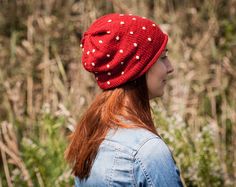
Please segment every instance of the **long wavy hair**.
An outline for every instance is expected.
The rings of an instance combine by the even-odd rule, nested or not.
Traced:
[[[158,135],[152,119],[147,87],[146,80],[146,76],[145,74],[137,79],[129,82],[113,89],[105,90],[98,94],[92,103],[82,116],[76,127],[75,131],[69,135],[70,142],[65,152],[65,158],[72,166],[72,173],[76,176],[78,176],[80,180],[85,180],[89,177],[91,168],[96,157],[99,146],[104,139],[109,129],[126,128],[136,128],[138,127],[146,129]],[[118,115],[124,116],[122,117],[133,122],[132,124],[127,124],[123,121],[119,120]]]

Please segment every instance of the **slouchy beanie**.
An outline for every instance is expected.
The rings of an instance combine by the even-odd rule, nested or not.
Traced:
[[[146,73],[149,68],[156,62],[165,48],[168,40],[168,35],[164,33],[156,23],[149,19],[135,15],[129,14],[125,14],[111,13],[103,16],[94,21],[88,29],[83,35],[81,42],[82,52],[82,63],[84,68],[88,71],[94,74],[99,87],[104,90],[117,87],[125,83],[136,79]]]

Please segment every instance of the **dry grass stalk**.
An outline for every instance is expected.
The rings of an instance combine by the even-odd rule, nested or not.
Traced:
[[[33,186],[33,184],[30,178],[30,176],[27,170],[23,161],[20,157],[19,154],[20,156],[19,150],[17,145],[17,141],[12,125],[6,122],[2,122],[0,132],[1,132],[0,143],[0,149],[3,157],[5,173],[7,180],[9,186],[13,186],[10,176],[10,172],[8,168],[8,164],[13,164],[17,166],[22,172],[22,176],[23,178],[27,183],[29,187]],[[9,159],[7,161],[6,155],[10,156],[9,157]]]

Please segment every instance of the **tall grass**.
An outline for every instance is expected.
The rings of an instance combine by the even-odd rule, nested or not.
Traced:
[[[133,1],[117,0],[70,0],[66,1],[58,0],[36,1],[19,0],[15,1],[0,0],[0,133],[0,186],[73,186],[73,178],[70,174],[70,169],[63,159],[63,153],[67,143],[66,135],[71,131],[82,113],[91,102],[95,94],[100,91],[93,76],[86,72],[81,65],[81,51],[79,44],[83,33],[94,19],[106,13],[114,12],[131,13],[150,18],[157,22],[170,36],[168,47],[170,51],[169,55],[175,70],[167,86],[163,99],[157,99],[151,102],[157,129],[172,149],[186,186],[225,186],[230,187],[236,185],[236,143],[235,139],[236,131],[236,82],[235,78],[236,60],[236,0],[208,0],[193,1],[161,0]]]

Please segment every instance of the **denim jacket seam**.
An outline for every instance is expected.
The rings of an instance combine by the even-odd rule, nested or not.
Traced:
[[[149,184],[150,185],[152,186],[153,185],[151,179],[147,173],[141,161],[137,156],[136,158],[136,155],[143,145],[150,140],[154,138],[159,138],[157,137],[152,137],[147,139],[145,139],[140,145],[139,143],[139,148],[132,153],[134,153],[133,156],[134,162],[135,164],[136,160],[140,163],[141,168],[143,172],[141,173],[144,173],[144,176],[147,180]],[[132,178],[134,182],[134,185],[137,186],[139,185],[137,184],[134,176],[135,171],[134,173],[134,166],[133,164],[133,168],[132,172],[133,172]]]
[[[132,166],[131,170],[132,174],[132,178],[134,186],[135,187],[139,186],[138,185],[136,182],[135,178],[134,165],[135,160],[133,157],[133,161],[134,161],[132,165],[130,166]]]
[[[150,137],[150,138],[144,140],[139,146],[135,152],[135,155],[133,156],[137,156],[136,155],[142,147],[142,146],[148,142],[149,141],[156,138],[158,139],[161,137],[155,136],[154,137]]]
[[[161,137],[155,137],[151,138],[144,142],[139,148],[135,155],[135,158],[140,164],[144,174],[145,174],[146,179],[147,177],[147,182],[149,178],[150,180],[151,185],[153,185],[150,177],[145,169],[145,168],[141,160],[137,155],[137,154],[144,144],[148,142],[148,141],[152,139],[157,138],[159,139]],[[166,181],[165,184],[167,185]]]
[[[108,185],[109,187],[112,186],[112,178],[114,171],[115,166],[117,161],[118,155],[118,151],[119,150],[115,149],[116,153],[115,154],[113,165],[112,165],[110,174],[108,176],[107,174],[106,180],[107,178]]]
[[[141,168],[143,172],[141,172],[145,175],[144,176],[147,180],[149,185],[153,186],[153,184],[150,177],[147,172],[141,160],[137,157],[136,158],[136,159],[140,165],[141,167],[139,168]]]
[[[135,149],[133,149],[123,145],[118,142],[115,142],[111,140],[105,140],[107,141],[103,143],[106,144],[110,146],[113,146],[115,150],[119,150],[119,151],[128,155],[132,157],[134,156],[134,154],[138,151]],[[126,150],[121,149],[124,148],[130,149],[130,152]],[[114,145],[116,144],[119,146]]]

